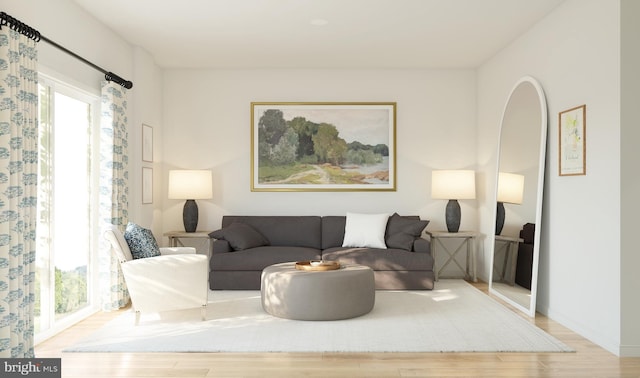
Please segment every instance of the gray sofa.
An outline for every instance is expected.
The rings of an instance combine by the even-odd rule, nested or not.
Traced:
[[[316,260],[320,259],[369,266],[374,272],[376,289],[403,290],[432,290],[434,283],[433,261],[429,241],[420,237],[428,222],[415,216],[400,216],[394,213],[388,220],[385,235],[387,249],[342,247],[345,232],[346,216],[224,216],[222,220],[222,228],[209,234],[214,239],[210,264],[209,282],[211,290],[260,290],[260,278],[263,269],[273,264],[292,261]]]

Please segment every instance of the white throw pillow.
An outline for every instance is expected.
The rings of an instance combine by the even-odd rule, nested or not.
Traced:
[[[385,238],[386,227],[389,215],[387,214],[369,214],[347,213],[346,216],[345,233],[342,247],[364,247],[386,249]]]

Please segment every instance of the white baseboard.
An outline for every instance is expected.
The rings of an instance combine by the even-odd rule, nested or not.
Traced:
[[[619,357],[639,357],[640,354],[630,355],[623,355],[623,349],[619,342],[611,339],[597,330],[588,328],[583,325],[577,323],[573,320],[560,313],[555,312],[547,307],[543,307],[538,305],[536,309],[539,313],[543,314],[552,320],[568,328],[572,331],[576,333],[613,354]],[[628,353],[640,353],[640,346],[628,346],[623,348],[626,349],[628,348]]]
[[[640,345],[621,345],[620,349],[620,353],[619,356],[622,357],[640,357]]]

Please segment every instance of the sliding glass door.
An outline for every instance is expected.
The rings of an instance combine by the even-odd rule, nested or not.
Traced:
[[[38,190],[37,271],[36,275],[37,285],[35,313],[36,342],[52,335],[96,310],[95,292],[97,237],[95,231],[97,200],[95,163],[97,159],[95,144],[98,118],[95,113],[98,107],[98,97],[51,79],[40,78],[39,92],[40,110],[40,140]]]

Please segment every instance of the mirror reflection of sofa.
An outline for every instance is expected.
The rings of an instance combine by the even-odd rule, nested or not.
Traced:
[[[338,261],[344,264],[358,264],[367,266],[373,269],[377,289],[402,290],[433,290],[434,279],[433,262],[429,241],[421,237],[423,231],[429,222],[416,216],[402,216],[394,214],[386,219],[380,237],[386,248],[354,246],[344,247],[347,216],[224,216],[222,220],[222,228],[209,234],[214,239],[210,264],[209,282],[211,290],[259,290],[262,270],[268,266],[284,262],[312,260],[321,260]],[[373,228],[370,233],[377,233]]]
[[[518,255],[516,267],[515,283],[527,289],[531,290],[531,286],[533,262],[534,239],[535,231],[535,224],[531,223],[527,223],[523,227],[519,234],[523,242],[519,243],[518,251]]]

